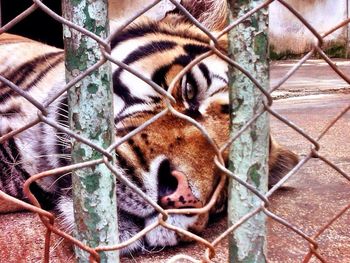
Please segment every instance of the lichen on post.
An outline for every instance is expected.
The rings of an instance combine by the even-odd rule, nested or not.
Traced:
[[[118,243],[116,192],[115,179],[113,175],[105,165],[101,164],[91,167],[77,170],[72,172],[74,211],[76,225],[75,234],[77,238],[90,247],[95,247],[109,245],[114,245]],[[114,135],[111,70],[111,63],[105,63],[71,88],[68,92],[69,115],[70,127],[74,132],[101,147],[106,148],[113,143]],[[94,40],[69,27],[64,26],[66,78],[68,82],[102,59],[98,43]],[[94,33],[102,38],[106,38],[109,30],[107,9],[107,0],[97,0],[93,1],[83,0],[63,0],[63,14],[66,19]],[[72,162],[77,163],[102,158],[103,154],[72,138]],[[118,251],[100,252],[101,262],[119,262]],[[90,254],[76,247],[75,251],[78,262],[88,262]]]
[[[268,27],[268,9],[262,9],[234,28],[229,34],[229,56],[252,74],[263,87],[267,90],[269,86],[268,41],[267,31]],[[230,151],[229,166],[231,171],[237,176],[255,187],[262,193],[267,192],[268,163],[268,141],[269,134],[268,115],[264,113],[233,143]],[[229,238],[229,250],[230,262],[266,262],[266,216],[260,212],[236,229]],[[231,116],[230,130],[232,136],[256,114],[262,103],[264,96],[254,84],[243,73],[231,67],[229,71]],[[238,220],[261,204],[261,200],[247,188],[230,178],[229,186],[228,221],[229,225],[235,224]],[[229,22],[232,22],[263,2],[262,0],[251,0],[241,1],[229,0]]]

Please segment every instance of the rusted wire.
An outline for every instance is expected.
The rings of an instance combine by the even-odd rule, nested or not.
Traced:
[[[34,98],[20,88],[16,85],[10,81],[5,78],[1,76],[0,77],[0,82],[4,83],[6,85],[14,91],[23,97],[27,100],[34,106],[38,109],[45,115],[47,115],[47,112],[43,105],[42,105]]]
[[[103,39],[65,19],[51,10],[39,0],[32,0],[32,5],[0,29],[0,34],[6,32],[38,8],[63,25],[76,30],[99,43],[103,59],[78,76],[74,80],[59,88],[57,92],[47,99],[45,103],[40,103],[17,85],[0,75],[0,81],[29,101],[38,111],[38,115],[16,130],[1,135],[0,144],[40,123],[44,123],[81,141],[100,152],[104,158],[94,161],[62,167],[31,176],[24,185],[24,191],[32,204],[25,203],[0,191],[0,199],[13,203],[39,215],[47,230],[45,237],[44,262],[49,262],[50,242],[51,233],[55,233],[89,253],[91,262],[99,262],[99,252],[103,251],[118,250],[131,244],[144,236],[155,228],[160,226],[170,229],[202,244],[206,247],[204,257],[200,259],[187,255],[177,255],[171,258],[168,262],[176,262],[176,260],[187,260],[193,262],[210,262],[215,256],[215,248],[232,232],[258,213],[264,213],[271,219],[285,226],[308,242],[309,249],[302,262],[309,262],[313,255],[322,262],[327,262],[326,258],[318,252],[319,243],[315,241],[339,218],[345,214],[350,208],[350,203],[333,216],[311,237],[296,226],[269,210],[269,199],[273,193],[292,177],[312,158],[317,158],[330,167],[350,182],[350,175],[324,156],[318,152],[322,145],[321,140],[335,124],[341,118],[350,110],[350,104],[329,121],[322,131],[314,138],[308,134],[300,127],[290,121],[284,116],[272,109],[273,102],[272,93],[284,85],[291,76],[309,59],[317,52],[339,77],[350,84],[350,79],[325,53],[322,48],[323,41],[327,36],[350,23],[350,19],[346,19],[325,32],[321,34],[290,4],[282,0],[276,0],[291,12],[317,39],[307,54],[291,67],[285,75],[272,88],[264,87],[254,78],[252,73],[245,69],[217,47],[219,39],[223,37],[232,29],[249,18],[258,11],[269,6],[274,0],[266,1],[235,20],[217,35],[212,34],[175,0],[170,0],[184,15],[208,37],[211,50],[197,57],[174,78],[166,90],[127,65],[114,59],[110,53],[110,45],[111,39],[121,33],[123,29],[154,6],[161,2],[161,0],[152,1],[148,6],[133,15],[108,37]],[[223,173],[209,201],[202,208],[180,209],[164,209],[139,189],[114,167],[108,162],[112,157],[111,153],[122,144],[167,114],[171,114],[188,122],[195,126],[206,139],[216,153],[216,157],[213,161]],[[130,239],[112,247],[102,247],[92,248],[83,244],[69,233],[63,231],[54,225],[55,219],[54,215],[42,209],[39,203],[30,190],[30,185],[43,177],[60,175],[75,170],[101,163],[105,163],[108,168],[115,174],[116,178],[127,185],[148,202],[159,214],[158,221],[146,227]],[[141,79],[161,95],[166,103],[165,108],[159,113],[105,149],[97,146],[92,142],[85,139],[46,117],[46,108],[69,89],[107,61],[111,62]],[[200,123],[175,109],[176,101],[172,95],[174,89],[184,75],[193,67],[209,56],[218,56],[250,79],[265,98],[264,103],[258,107],[257,113],[231,138],[223,145],[219,145],[211,138],[206,130]],[[241,180],[225,167],[223,152],[248,128],[254,123],[259,116],[266,112],[294,130],[312,144],[311,148],[303,159],[280,181],[266,193],[261,193],[253,186]],[[258,196],[261,200],[261,204],[232,225],[211,242],[189,231],[173,226],[166,221],[169,214],[199,214],[209,212],[225,187],[226,176],[230,176]]]
[[[349,204],[341,210],[330,220],[322,227],[321,227],[313,237],[313,239],[315,239],[317,238],[326,230],[338,219],[346,213],[350,208],[350,204]],[[314,247],[310,247],[310,249],[308,253],[305,256],[303,260],[303,262],[309,262],[314,252],[314,250],[313,252]]]
[[[36,4],[32,4],[31,6],[21,13],[15,18],[10,21],[6,24],[1,27],[0,30],[0,34],[1,34],[9,30],[19,22],[21,21],[36,10],[38,8]]]

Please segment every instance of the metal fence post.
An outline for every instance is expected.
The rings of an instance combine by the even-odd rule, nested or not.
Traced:
[[[269,89],[268,41],[267,31],[268,25],[268,9],[262,9],[234,28],[229,34],[229,55],[238,63],[252,74],[264,88]],[[229,166],[235,175],[253,185],[262,193],[267,191],[268,157],[268,138],[269,134],[268,115],[264,113],[233,143],[230,152]],[[266,262],[266,216],[260,212],[234,231],[229,239],[230,246],[229,250],[230,262]],[[237,70],[230,68],[229,72],[231,109],[231,135],[235,133],[256,114],[262,103],[264,96],[244,74]],[[229,185],[228,222],[231,226],[245,215],[261,204],[261,200],[251,191],[234,180],[230,179]],[[230,23],[264,1],[255,1],[241,1],[229,0],[229,19]]]
[[[115,178],[105,165],[101,164],[94,167],[77,170],[72,173],[74,206],[76,227],[75,234],[79,240],[91,247],[95,247],[103,245],[114,245],[118,243]],[[102,148],[106,148],[113,142],[114,132],[113,111],[111,77],[111,63],[105,63],[69,90],[68,97],[70,124],[72,130]],[[84,71],[101,59],[101,53],[97,42],[73,29],[64,26],[64,30],[66,66],[66,77],[68,81]],[[107,0],[97,0],[93,1],[81,0],[63,0],[63,13],[65,18],[103,38],[107,37],[109,30],[107,7]],[[72,162],[76,163],[101,158],[102,154],[77,140],[73,140],[72,151]],[[119,262],[118,251],[100,253],[101,262]],[[89,262],[89,255],[82,250],[76,248],[76,255],[79,262]]]

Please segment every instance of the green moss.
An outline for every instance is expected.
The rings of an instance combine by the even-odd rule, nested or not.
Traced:
[[[101,221],[101,217],[96,212],[96,207],[90,205],[90,200],[86,200],[84,204],[84,205],[87,210],[89,214],[89,218],[86,220],[86,224],[89,225],[89,228],[94,229],[96,229],[96,225]],[[93,235],[92,237],[91,235],[92,240],[89,241],[90,246],[97,246],[99,243],[99,236],[97,235]]]
[[[250,133],[250,135],[252,139],[252,140],[254,143],[257,139],[258,138],[257,133],[255,130],[252,130]]]
[[[267,51],[268,47],[268,40],[267,35],[263,32],[259,32],[255,37],[254,46],[254,50],[256,54],[260,56],[260,59],[265,60],[266,60]]]
[[[87,87],[88,92],[91,94],[96,94],[98,90],[98,86],[96,84],[90,83]]]
[[[235,241],[233,237],[231,237],[232,241],[230,244],[231,246],[230,245],[230,250],[229,253],[230,251],[229,259],[230,257],[230,262],[237,262],[240,260],[236,257],[238,257],[238,248]]]
[[[109,87],[111,82],[108,74],[104,74],[101,78],[102,85],[105,87]],[[110,89],[106,89],[109,91],[110,91]]]
[[[284,52],[279,52],[275,51],[275,49],[273,45],[270,45],[269,50],[269,55],[271,60],[279,60],[290,59],[294,59],[301,58],[303,54],[298,54],[292,53],[294,52],[290,50],[282,51]]]
[[[345,43],[338,42],[336,43],[332,43],[325,51],[325,52],[329,57],[334,58],[346,58],[347,48]]]
[[[99,35],[97,36],[102,36],[102,33],[103,35],[105,31],[105,27],[98,26],[100,27],[96,27],[95,34]]]
[[[88,29],[90,31],[95,33],[96,25],[96,20],[91,18],[89,13],[88,6],[87,4],[84,8],[85,19],[84,24],[84,28]]]
[[[84,161],[84,159],[86,155],[85,149],[81,148],[77,148],[79,149],[74,149],[76,150],[72,151],[72,155],[74,161],[75,160],[78,162]]]
[[[66,49],[66,53],[65,54],[66,58],[65,61],[67,70],[71,72],[72,71],[76,69],[78,69],[81,71],[83,71],[87,69],[88,54],[86,52],[87,48],[86,46],[86,42],[82,41],[78,49],[74,50],[71,48]]]
[[[256,163],[254,164],[249,168],[248,173],[249,177],[254,183],[258,188],[260,185],[260,180],[261,174],[260,176],[259,170],[261,166],[259,163]]]
[[[71,0],[72,5],[75,6],[79,5],[82,1],[83,0]]]
[[[91,158],[92,160],[96,160],[102,157],[103,155],[97,151],[93,151]]]
[[[347,49],[346,47],[346,43],[342,42],[330,42],[332,43],[327,43],[327,48],[324,49],[324,51],[329,57],[334,58],[346,58]],[[270,55],[270,59],[274,60],[295,59],[301,58],[303,56],[308,52],[303,53],[296,53],[290,50],[286,50],[282,52],[277,52],[274,46],[272,45],[271,44],[269,49]],[[321,58],[321,57],[317,52],[315,55],[316,58]]]
[[[95,173],[93,173],[88,175],[82,179],[85,186],[88,193],[92,193],[98,189],[99,189],[99,174]]]
[[[72,123],[74,124],[74,128],[77,130],[82,130],[82,126],[80,125],[79,114],[77,113],[73,113],[72,118]]]
[[[251,1],[247,0],[238,0],[234,1],[238,4],[237,5],[243,6],[241,5],[246,5]]]
[[[250,20],[251,20],[251,26],[255,28],[256,30],[257,32],[259,28],[257,27],[259,27],[257,18],[255,17],[257,16],[252,16]]]

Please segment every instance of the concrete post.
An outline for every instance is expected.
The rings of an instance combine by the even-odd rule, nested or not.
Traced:
[[[263,9],[250,17],[229,32],[229,55],[244,68],[250,72],[266,90],[269,86],[268,41],[267,31],[268,27],[268,9]],[[231,145],[229,165],[230,170],[239,177],[254,186],[262,193],[267,192],[269,126],[267,113],[264,113]],[[266,262],[266,216],[262,213],[258,213],[233,232],[229,239],[230,246],[229,250],[230,262]],[[229,72],[231,111],[231,136],[235,133],[256,114],[264,98],[262,94],[250,80],[239,71],[231,68]],[[231,226],[245,215],[261,204],[261,200],[251,191],[234,180],[230,179],[229,185],[228,222]],[[241,1],[229,0],[229,19],[230,23],[250,10],[264,2],[263,0],[248,1]]]
[[[76,225],[75,234],[77,238],[92,248],[107,245],[116,245],[118,241],[115,178],[105,164],[90,167],[72,172],[74,209],[74,213]],[[95,71],[71,88],[68,93],[69,115],[71,128],[74,132],[91,141],[101,147],[106,148],[113,143],[114,137],[113,105],[112,100],[111,68],[110,63],[106,63]],[[66,77],[69,81],[100,60],[101,54],[98,44],[93,40],[76,31],[65,26],[64,30],[66,66]],[[65,18],[103,38],[107,36],[109,30],[107,0],[97,0],[93,1],[81,0],[63,0],[63,13]],[[72,162],[77,163],[101,158],[102,154],[77,140],[73,140],[72,149]],[[119,262],[118,251],[100,253],[101,262]],[[89,255],[84,251],[77,248],[75,251],[78,262],[89,262]]]

